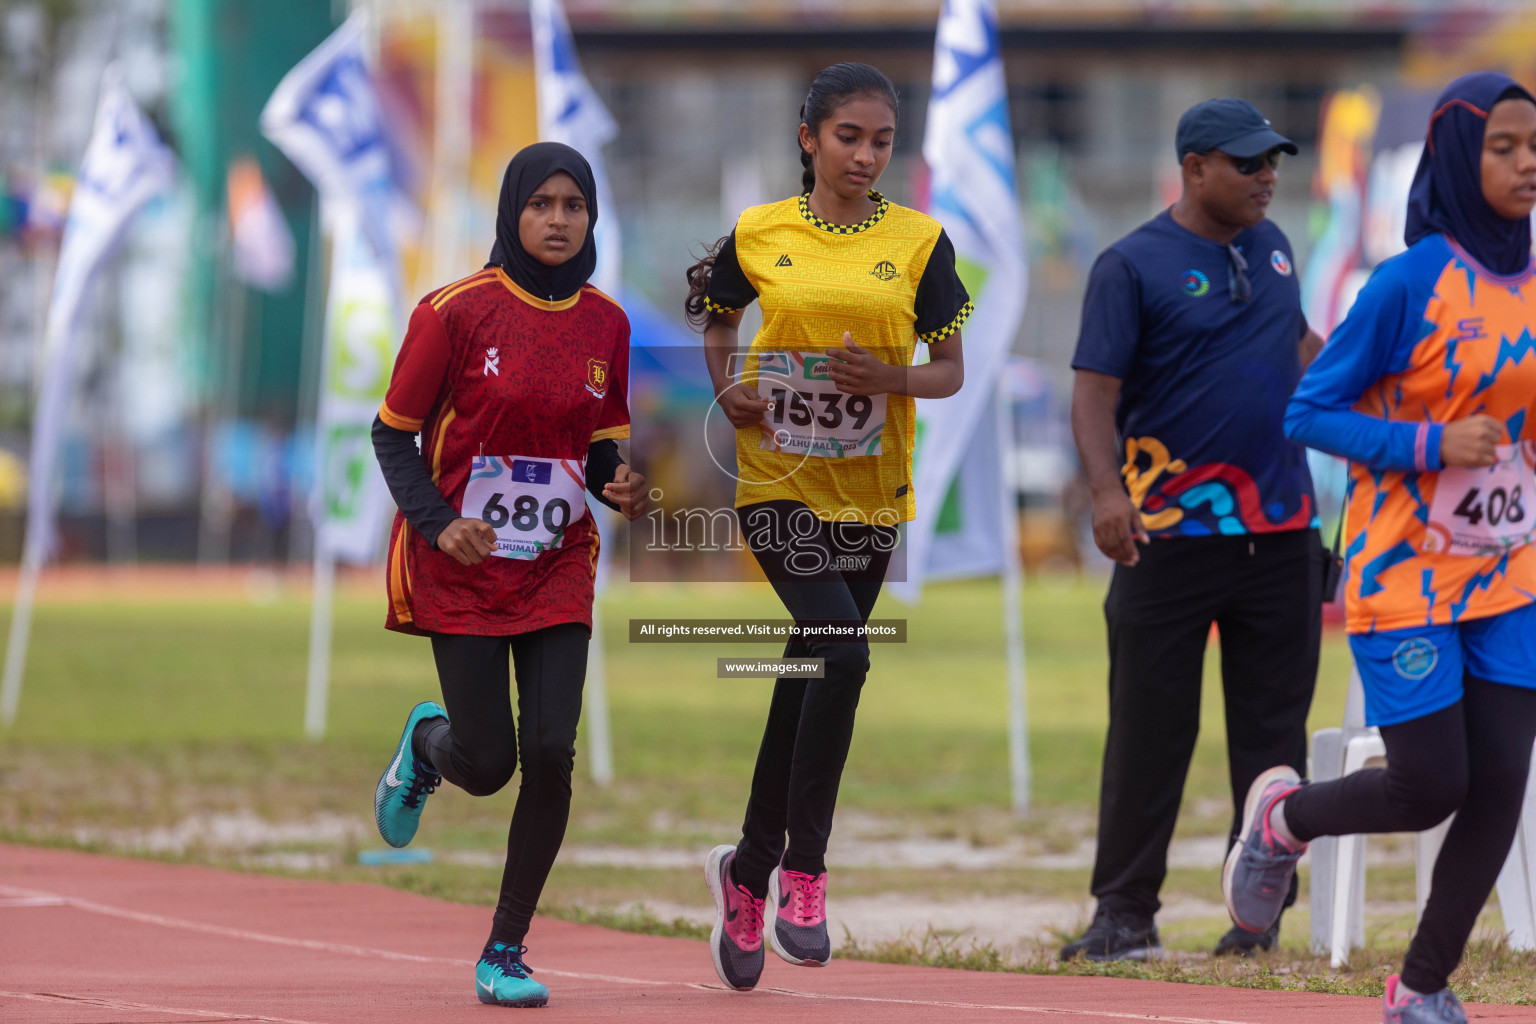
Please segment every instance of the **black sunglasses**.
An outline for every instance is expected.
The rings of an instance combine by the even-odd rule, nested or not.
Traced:
[[[1226,154],[1239,174],[1249,176],[1256,174],[1267,165],[1271,170],[1277,170],[1285,153],[1277,148],[1255,156],[1245,157],[1238,157],[1231,154]]]

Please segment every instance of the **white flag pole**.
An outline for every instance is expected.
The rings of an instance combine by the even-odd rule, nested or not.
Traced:
[[[600,219],[594,235],[598,246],[598,263],[590,282],[605,293],[619,295],[621,240],[602,154],[603,145],[615,136],[617,127],[576,62],[574,44],[560,0],[532,0],[529,7],[536,77],[536,99],[540,140],[565,143],[584,155],[593,171]],[[606,665],[599,611],[594,596],[592,641],[589,647],[584,717],[587,727],[591,772],[598,785],[607,785],[613,777],[610,723],[606,684]],[[589,508],[595,525],[619,521],[605,508]],[[599,565],[594,594],[603,592],[608,574],[606,564]]]
[[[326,391],[330,377],[327,354],[334,317],[334,304],[328,301],[324,327],[321,332],[320,365],[317,373],[316,414],[313,430],[314,470],[308,505],[312,526],[312,586],[310,636],[306,679],[305,732],[310,741],[322,740],[326,732],[334,597],[335,561],[327,515],[327,454],[323,415]],[[332,256],[347,249],[355,240],[344,242],[337,240],[331,247]],[[333,272],[330,276],[332,286],[341,275]]]
[[[434,282],[451,281],[462,275],[463,235],[461,195],[469,191],[472,132],[470,121],[474,88],[475,5],[459,1],[437,11],[437,32],[433,164],[434,217],[432,224],[430,263]]]
[[[17,593],[12,616],[5,662],[3,683],[0,687],[0,720],[7,726],[13,724],[17,713],[26,661],[35,596],[42,559],[41,554],[33,552],[39,545],[28,544],[21,564]]]
[[[1031,781],[1027,727],[1025,650],[1023,627],[1022,586],[1023,579],[1017,518],[1017,492],[1013,450],[1012,410],[1006,375],[1000,375],[995,401],[999,464],[1002,565],[1001,579],[1008,689],[1008,741],[1012,808],[1019,817],[1029,813]]]
[[[586,685],[586,722],[587,726],[590,770],[595,783],[601,786],[608,786],[613,781],[613,769],[609,714],[606,687],[606,663],[599,603],[594,599],[592,614],[592,641],[589,646],[588,665]]]
[[[335,572],[335,561],[328,544],[318,535],[314,548],[311,627],[306,694],[305,727],[306,735],[312,740],[321,740],[326,732]],[[323,489],[323,482],[315,485]]]

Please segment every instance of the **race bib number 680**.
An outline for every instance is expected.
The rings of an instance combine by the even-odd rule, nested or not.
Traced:
[[[580,461],[510,456],[475,456],[459,513],[464,517],[483,520],[496,531],[497,541],[494,556],[525,560],[534,559],[546,551],[560,547],[567,526],[586,515],[584,466]]]

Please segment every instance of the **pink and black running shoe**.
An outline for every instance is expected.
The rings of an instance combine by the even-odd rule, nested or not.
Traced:
[[[813,876],[805,873],[785,869],[781,863],[770,877],[768,903],[776,911],[768,935],[769,944],[778,956],[795,966],[823,967],[830,959],[831,951],[826,919],[825,902],[828,877],[825,871]]]
[[[763,937],[764,901],[753,897],[747,889],[731,880],[730,867],[736,851],[734,846],[722,845],[711,850],[706,863],[706,879],[715,903],[716,915],[710,941],[713,962],[718,975],[727,986],[739,990],[750,990],[758,983],[764,966]]]

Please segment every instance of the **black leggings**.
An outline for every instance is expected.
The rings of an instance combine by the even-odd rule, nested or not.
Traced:
[[[1457,813],[1434,867],[1429,899],[1404,961],[1402,981],[1416,991],[1429,994],[1445,987],[1509,853],[1520,817],[1536,731],[1536,690],[1487,682],[1467,676],[1462,700],[1446,709],[1380,730],[1387,752],[1388,768],[1363,770],[1332,781],[1308,785],[1284,801],[1284,818],[1292,834],[1305,842],[1322,835],[1424,831]]]
[[[517,766],[519,744],[522,752],[522,778],[509,832],[506,862],[490,940],[521,945],[564,836],[569,814],[576,737],[590,634],[583,623],[567,623],[509,637],[433,634],[431,639],[449,722],[432,718],[417,728],[415,748],[444,778],[474,796],[492,795],[506,785]],[[516,668],[518,719],[515,727],[509,697],[508,647]]]
[[[823,679],[781,678],[776,681],[733,869],[735,880],[761,899],[782,854],[786,868],[815,875],[825,870],[824,859],[841,776],[851,741],[856,709],[869,665],[869,645],[863,638],[848,640],[816,638],[788,642],[784,658],[824,658],[825,672]],[[778,499],[736,509],[748,544],[791,616],[799,623],[867,621],[876,602],[897,536],[895,527],[818,521],[803,503]]]

